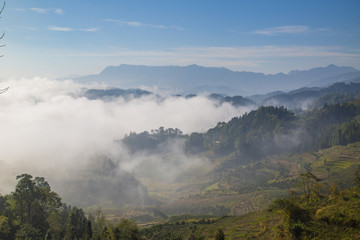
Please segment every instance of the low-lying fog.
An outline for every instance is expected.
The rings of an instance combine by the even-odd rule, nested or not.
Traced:
[[[0,160],[0,193],[5,194],[14,189],[16,182],[15,177],[22,173],[28,173],[34,176],[43,176],[48,180],[51,186],[59,186],[62,180],[74,175],[89,167],[95,156],[103,155],[112,159],[116,164],[111,167],[121,167],[130,172],[147,157],[133,159],[137,162],[132,164],[125,147],[120,145],[118,141],[131,131],[139,132],[158,128],[162,126],[166,128],[178,128],[186,134],[194,131],[203,132],[213,127],[220,121],[229,121],[232,117],[241,115],[250,109],[244,108],[237,108],[227,103],[219,105],[203,96],[191,98],[168,97],[161,101],[152,96],[148,96],[127,101],[121,98],[117,98],[112,101],[90,100],[82,96],[85,90],[91,88],[102,88],[106,86],[92,86],[75,83],[70,80],[60,81],[42,78],[8,80],[0,83],[2,87],[11,87],[8,91],[0,95],[0,131],[1,135],[0,140],[1,149]],[[176,149],[178,163],[181,153]],[[184,160],[184,164],[188,167],[190,162]],[[122,169],[116,172],[121,174]],[[198,161],[193,161],[198,165]],[[181,167],[176,169],[181,171]]]

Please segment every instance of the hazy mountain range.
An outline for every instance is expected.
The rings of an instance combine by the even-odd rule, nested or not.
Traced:
[[[315,107],[321,107],[326,103],[331,104],[340,103],[353,100],[360,97],[360,77],[344,82],[338,82],[326,87],[307,87],[293,90],[288,92],[278,91],[262,95],[255,95],[244,97],[238,95],[232,96],[228,96],[224,94],[218,94],[214,93],[205,95],[207,98],[212,100],[217,104],[229,103],[235,106],[259,106],[263,105],[268,106],[284,106],[289,109],[311,109]],[[120,97],[127,101],[146,96],[152,96],[154,101],[161,101],[167,99],[151,92],[140,89],[129,89],[112,88],[108,89],[89,89],[84,92],[83,96],[91,100],[100,99],[106,101],[111,101]],[[172,97],[185,98],[187,99],[197,97],[199,96],[196,94],[182,95],[178,94]]]
[[[325,67],[319,67],[306,70],[295,70],[291,71],[287,74],[282,73],[274,74],[269,74],[241,71],[243,72],[233,71],[225,68],[213,67],[204,67],[196,65],[183,66],[155,66],[127,65],[123,64],[118,66],[112,66],[106,67],[100,74],[76,78],[75,80],[81,82],[99,82],[104,83],[112,87],[129,88],[147,87],[151,88],[155,87],[164,90],[171,90],[177,93],[185,94],[205,92],[212,93],[221,93],[231,95],[247,95],[268,93],[274,91],[287,91],[304,87],[324,87],[336,82],[348,80],[360,76],[360,71],[352,67],[348,67],[332,65]]]

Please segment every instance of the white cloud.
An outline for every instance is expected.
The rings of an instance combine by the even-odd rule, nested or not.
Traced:
[[[59,8],[58,8],[54,10],[56,14],[61,15],[65,12],[61,9]]]
[[[63,9],[57,8],[31,8],[29,9],[37,13],[42,14],[54,13],[60,15],[62,15],[64,13]]]
[[[150,28],[165,29],[169,29],[184,30],[184,28],[177,26],[171,26],[159,25],[151,24],[135,21],[125,21],[114,19],[105,19],[105,21],[110,22],[117,23],[121,25],[124,25],[132,27],[146,27]]]
[[[54,31],[59,31],[66,32],[73,31],[73,29],[68,27],[63,27],[53,26],[49,26],[48,29]]]
[[[296,34],[307,33],[311,31],[309,27],[308,26],[300,25],[293,25],[291,26],[278,26],[278,27],[262,29],[253,31],[254,34],[257,34],[271,36],[281,34]]]
[[[178,26],[173,25],[175,26],[170,26],[170,28],[171,28],[182,31],[186,29],[185,28]]]
[[[249,109],[234,107],[228,104],[216,107],[210,100],[201,96],[189,99],[172,97],[160,102],[148,97],[132,100],[127,102],[121,99],[110,102],[91,100],[79,96],[87,85],[77,84],[71,81],[58,81],[41,78],[8,80],[1,83],[5,86],[9,86],[10,90],[1,95],[0,108],[0,130],[1,134],[0,143],[1,147],[0,166],[0,192],[4,194],[13,187],[8,184],[14,184],[16,175],[26,172],[36,176],[43,176],[47,179],[61,178],[61,173],[76,169],[87,162],[91,156],[98,153],[113,154],[123,151],[115,141],[132,131],[140,132],[146,130],[156,129],[160,126],[178,128],[187,133],[194,131],[205,131],[220,121],[227,121],[234,117],[242,114]]]
[[[104,19],[104,21],[115,23],[118,23],[119,21],[120,20],[112,19]]]
[[[78,29],[81,31],[90,32],[95,32],[99,31],[99,28],[94,27],[92,28],[82,28]]]
[[[149,24],[133,21],[124,21],[119,23],[134,27],[146,27],[155,28],[163,29],[167,28],[163,25],[159,25]]]
[[[94,28],[96,27],[90,28],[82,28],[76,29],[68,27],[51,26],[49,26],[48,29],[54,31],[60,31],[64,32],[75,31],[79,30],[77,31],[90,32],[96,32],[100,29],[98,28]]]
[[[49,9],[39,8],[31,8],[29,9],[37,13],[42,14],[47,14],[49,11]]]

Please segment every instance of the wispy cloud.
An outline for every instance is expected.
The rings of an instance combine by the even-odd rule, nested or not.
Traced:
[[[49,26],[48,29],[54,31],[59,31],[66,32],[73,31],[74,29],[67,27],[50,26]]]
[[[95,32],[99,31],[99,28],[94,27],[92,28],[82,28],[78,29],[81,31],[88,32]]]
[[[119,21],[120,20],[112,19],[104,19],[104,21],[115,23],[118,23]]]
[[[49,9],[39,8],[31,8],[29,9],[37,13],[42,14],[47,14],[49,11]]]
[[[124,21],[119,23],[133,27],[146,27],[155,28],[163,29],[167,28],[163,25],[159,25],[149,24],[133,21]]]
[[[178,26],[169,26],[169,28],[170,28],[182,31],[186,29],[185,28]]]
[[[252,33],[262,35],[271,36],[281,34],[298,34],[307,33],[311,31],[311,30],[308,26],[300,25],[293,25],[291,26],[280,26],[272,28],[267,28],[253,31]]]
[[[150,24],[134,21],[125,21],[114,19],[105,19],[105,21],[110,22],[117,23],[119,24],[128,26],[133,27],[148,27],[153,28],[163,29],[167,28],[163,25],[158,25]]]
[[[64,13],[63,9],[57,8],[30,8],[30,10],[40,14],[43,14],[54,13],[58,15],[60,15],[64,14]]]
[[[184,30],[184,28],[177,26],[171,26],[159,25],[151,24],[135,21],[126,21],[115,19],[105,19],[105,21],[110,22],[117,23],[121,25],[124,25],[132,27],[143,27],[161,29],[171,29]]]
[[[59,15],[62,15],[64,12],[62,9],[58,8],[54,10],[55,13]]]
[[[91,32],[95,32],[99,31],[99,28],[94,27],[90,28],[77,28],[79,29],[68,27],[61,27],[53,25],[51,26],[49,26],[48,29],[54,31],[67,32],[74,31]]]

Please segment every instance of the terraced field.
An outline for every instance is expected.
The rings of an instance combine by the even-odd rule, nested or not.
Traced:
[[[297,190],[301,195],[301,190],[297,188],[297,179],[300,173],[308,169],[319,178],[323,193],[327,193],[330,184],[335,183],[341,190],[353,186],[353,178],[355,170],[360,164],[360,142],[345,146],[336,146],[318,151],[301,154],[268,157],[259,162],[245,165],[236,165],[236,162],[228,159],[220,159],[219,162],[215,161],[212,167],[208,164],[205,169],[197,169],[197,174],[181,182],[174,183],[157,181],[153,179],[142,179],[143,183],[147,186],[150,196],[158,200],[157,204],[137,208],[129,206],[122,209],[105,208],[104,213],[108,219],[116,221],[122,217],[128,217],[134,219],[140,224],[150,224],[164,222],[169,216],[187,213],[199,215],[203,214],[218,215],[233,215],[238,216],[267,207],[274,199],[288,197],[290,188]],[[247,233],[239,230],[242,236]]]

